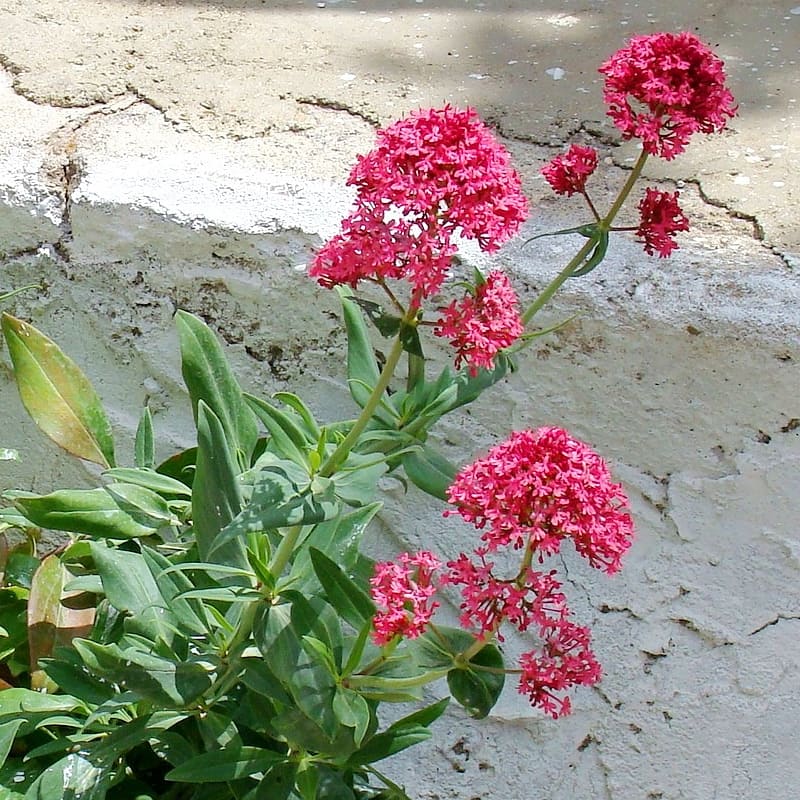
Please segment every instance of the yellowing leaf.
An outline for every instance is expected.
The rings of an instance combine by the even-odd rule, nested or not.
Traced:
[[[110,425],[97,395],[87,378],[75,363],[64,354],[55,343],[32,326],[8,314],[2,314],[2,329],[9,349],[22,402],[38,427],[58,445],[75,456],[108,467],[114,466],[114,449]]]

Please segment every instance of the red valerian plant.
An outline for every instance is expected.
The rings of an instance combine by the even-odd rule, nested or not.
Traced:
[[[136,435],[133,466],[118,466],[109,418],[85,376],[50,340],[23,321],[4,314],[2,327],[23,401],[40,428],[67,451],[104,469],[99,487],[41,494],[5,492],[8,508],[0,508],[0,627],[6,635],[0,656],[0,785],[13,787],[6,799],[159,797],[174,800],[332,800],[409,799],[405,791],[376,769],[375,763],[422,740],[451,697],[476,718],[490,714],[510,675],[531,704],[554,718],[569,713],[575,687],[593,685],[602,678],[588,628],[574,618],[551,558],[566,544],[609,576],[619,570],[635,536],[626,495],[598,453],[560,427],[519,430],[459,469],[431,445],[429,432],[442,417],[470,403],[514,370],[514,359],[539,335],[533,319],[565,281],[588,274],[602,263],[617,216],[651,154],[672,159],[694,133],[720,131],[735,111],[719,60],[690,33],[636,37],[603,66],[610,114],[626,138],[639,137],[643,151],[608,210],[597,209],[587,187],[600,162],[596,149],[576,143],[542,169],[557,194],[582,196],[592,214],[589,222],[561,232],[586,239],[570,262],[533,301],[518,293],[503,270],[464,275],[455,253],[463,237],[490,254],[519,232],[529,209],[507,151],[472,109],[442,108],[416,111],[378,133],[376,145],[349,174],[356,201],[337,234],[320,248],[308,272],[323,286],[339,290],[347,339],[347,385],[358,410],[355,417],[321,424],[299,396],[284,391],[269,400],[243,393],[215,336],[200,319],[180,310],[176,315],[182,365],[197,431],[197,445],[158,464],[152,415],[145,407]],[[475,546],[449,559],[425,549],[375,564],[358,547],[378,511],[377,484],[389,472],[448,504],[447,514],[474,526]],[[640,224],[631,228],[649,254],[669,255],[688,223],[673,193],[649,187],[638,205]],[[450,696],[385,725],[380,703],[423,702],[423,687],[445,678]],[[450,342],[454,364],[436,371],[425,356],[425,332]],[[40,560],[35,543],[42,529],[60,532],[70,540]],[[499,648],[511,631],[525,639],[527,651],[513,664]],[[461,626],[442,625],[435,612],[455,598]],[[375,353],[368,322],[389,342],[381,363]],[[6,545],[4,530],[23,532],[22,543]],[[379,297],[357,296],[366,286]]]

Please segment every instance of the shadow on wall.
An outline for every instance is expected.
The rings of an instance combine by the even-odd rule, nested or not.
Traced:
[[[268,25],[275,34],[256,58],[266,66],[274,62],[289,70],[302,70],[313,84],[312,73],[348,66],[348,71],[369,77],[376,85],[403,83],[394,107],[415,108],[415,94],[407,84],[429,86],[441,101],[472,105],[516,136],[544,130],[543,138],[575,120],[602,121],[605,117],[596,67],[631,36],[663,30],[690,30],[711,44],[725,60],[735,96],[748,111],[771,106],[770,99],[779,93],[786,63],[772,51],[785,35],[786,52],[797,49],[795,30],[800,20],[788,17],[785,4],[719,1],[700,3],[684,0],[669,4],[591,0],[574,9],[552,0],[520,0],[513,2],[486,0],[307,0],[163,0],[157,5],[164,12],[208,13],[238,17],[232,37],[247,37],[250,24],[262,27],[264,14],[275,16]],[[148,0],[110,0],[121,5],[145,10],[156,5]],[[143,18],[143,37],[147,34],[147,18]],[[215,19],[206,20],[212,33]]]

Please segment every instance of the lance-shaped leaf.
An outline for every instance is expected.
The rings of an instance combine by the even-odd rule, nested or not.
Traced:
[[[235,748],[227,748],[199,755],[180,765],[166,775],[166,780],[190,783],[212,783],[232,781],[267,771],[278,763],[285,762],[286,756],[271,750],[250,746],[242,746]]]
[[[111,428],[98,396],[84,374],[72,360],[65,355],[55,343],[32,326],[8,314],[2,314],[2,329],[8,346],[21,399],[26,409],[38,427],[58,445],[75,456],[107,467],[114,466],[114,449]]]
[[[442,500],[447,500],[447,490],[457,474],[457,468],[453,464],[437,451],[427,445],[423,445],[418,449],[406,454],[402,458],[403,467],[409,479],[418,487],[429,494]]]
[[[120,508],[111,495],[103,489],[85,490],[59,490],[48,495],[15,497],[14,502],[28,520],[41,528],[71,532],[96,537],[119,539],[137,538],[151,535],[157,526],[140,524]]]
[[[178,311],[175,318],[179,335],[182,363],[182,373],[192,401],[195,418],[199,425],[199,405],[201,401],[212,410],[220,422],[233,458],[248,466],[258,438],[258,431],[254,415],[244,399],[242,391],[229,366],[223,350],[216,337],[201,319],[185,311]]]
[[[229,538],[224,544],[216,543],[217,536],[239,513],[242,507],[242,501],[237,480],[238,471],[227,440],[224,426],[213,410],[200,400],[198,406],[198,438],[197,465],[193,485],[192,512],[194,533],[202,560],[212,560],[209,553],[214,552],[213,562],[246,569],[248,565],[243,541],[237,538]]]
[[[346,289],[339,288],[339,292],[341,299],[348,342],[347,364],[349,389],[352,397],[359,406],[364,406],[378,381],[380,373],[372,347],[367,328],[358,305],[348,294]],[[389,406],[380,406],[375,413],[375,417],[392,426],[397,416]]]
[[[33,577],[28,604],[28,635],[31,675],[31,688],[37,690],[51,690],[55,688],[39,665],[39,659],[50,656],[56,646],[69,644],[74,638],[86,636],[92,628],[94,617],[94,608],[70,608],[62,604],[65,583],[69,578],[69,574],[59,558],[52,554],[44,559]]]

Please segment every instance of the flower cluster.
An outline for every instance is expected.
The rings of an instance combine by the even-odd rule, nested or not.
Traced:
[[[591,635],[588,628],[563,620],[542,632],[543,644],[540,652],[532,651],[522,654],[520,661],[521,672],[519,690],[521,694],[526,694],[532,704],[539,707],[555,719],[572,711],[570,697],[556,692],[562,693],[577,685],[591,685],[598,682],[602,676],[601,668],[590,648]]]
[[[441,228],[451,233],[457,230],[465,237],[477,240],[482,249],[492,252],[516,233],[528,213],[527,201],[522,192],[519,176],[511,166],[509,155],[472,108],[459,109],[446,106],[440,109],[420,110],[377,133],[377,145],[370,153],[359,158],[350,175],[349,184],[356,187],[360,201],[381,209],[392,205],[415,220],[433,215],[439,219]]]
[[[528,214],[528,205],[517,174],[510,165],[510,156],[472,109],[461,110],[447,107],[418,111],[377,133],[377,146],[357,161],[348,181],[357,191],[355,210],[342,224],[342,231],[319,251],[308,272],[326,287],[348,284],[354,287],[362,280],[406,279],[411,284],[415,303],[440,289],[456,249],[453,239],[456,234],[476,240],[482,249],[491,253],[516,233]]]
[[[572,144],[566,154],[558,155],[540,170],[555,192],[569,196],[575,193],[584,193],[587,179],[595,171],[598,161],[598,155],[595,148]]]
[[[694,132],[710,133],[723,130],[736,112],[733,96],[726,87],[723,64],[699,38],[688,32],[677,33],[661,33],[634,37],[601,66],[599,71],[605,75],[604,98],[608,106],[608,113],[625,138],[640,138],[645,152],[670,160],[684,150]]]
[[[438,603],[431,599],[436,590],[432,581],[434,573],[441,565],[438,559],[429,551],[421,551],[413,555],[402,553],[397,562],[381,562],[376,564],[373,576],[370,581],[370,593],[378,609],[373,619],[373,640],[380,646],[386,645],[398,635],[413,638],[424,632]]]
[[[668,257],[677,246],[675,233],[689,230],[689,221],[682,211],[677,201],[679,193],[668,193],[648,187],[638,207],[640,212],[640,224],[637,230],[637,235],[644,244],[645,251],[651,256],[656,252],[662,257]]]
[[[560,590],[562,585],[554,578],[555,572],[541,573],[529,568],[520,576],[510,580],[496,577],[494,573],[494,563],[486,561],[486,553],[480,549],[476,553],[477,563],[463,553],[455,560],[447,563],[447,571],[442,578],[442,584],[462,586],[461,623],[464,628],[475,629],[481,634],[497,634],[499,641],[503,638],[500,629],[501,622],[507,621],[522,632],[532,626],[542,628],[549,626],[554,620],[567,613],[565,596]]]
[[[634,528],[625,507],[627,500],[620,486],[612,482],[606,464],[587,446],[557,427],[515,432],[507,440],[459,472],[447,493],[451,502],[463,518],[483,530],[484,545],[476,549],[472,558],[464,554],[449,562],[441,583],[460,587],[462,627],[473,629],[479,637],[501,637],[501,624],[509,623],[522,632],[532,628],[539,634],[542,646],[521,656],[519,691],[554,718],[570,712],[570,701],[565,692],[575,685],[590,685],[600,680],[601,669],[590,647],[590,631],[572,622],[566,600],[554,572],[540,572],[529,566],[535,555],[540,560],[559,549],[562,538],[571,537],[578,552],[593,565],[612,573],[619,569],[621,557],[631,544]],[[513,578],[499,578],[487,556],[501,547],[526,548],[521,569]]]
[[[540,554],[555,554],[565,536],[572,539],[578,552],[593,565],[611,574],[619,570],[622,556],[630,546],[633,533],[632,521],[626,509],[627,499],[620,485],[612,481],[606,464],[591,448],[575,439],[562,429],[547,427],[512,433],[509,439],[491,449],[487,455],[461,470],[448,490],[448,498],[462,517],[484,531],[482,537],[490,551],[511,543],[516,549],[530,545]]]
[[[476,287],[474,294],[469,293],[459,301],[454,301],[446,308],[436,324],[435,335],[449,339],[457,354],[455,364],[458,369],[464,361],[468,363],[472,376],[476,375],[479,368],[494,369],[494,358],[499,351],[510,346],[523,334],[524,328],[519,312],[519,300],[507,276],[499,271],[492,271],[485,280]]]

